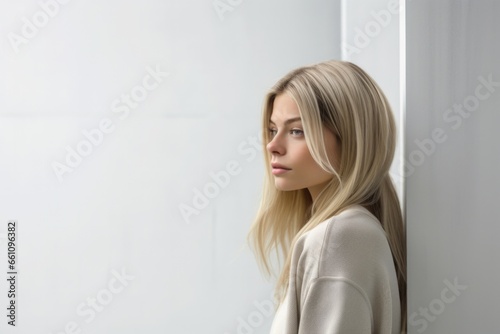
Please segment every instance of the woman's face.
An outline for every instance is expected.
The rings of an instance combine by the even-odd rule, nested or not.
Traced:
[[[277,189],[285,191],[295,190],[307,188],[314,200],[318,194],[334,175],[323,170],[312,157],[307,146],[298,107],[290,95],[285,92],[276,96],[273,105],[269,126],[271,140],[267,145],[267,150],[270,155],[271,166],[275,181],[275,185]],[[334,163],[334,167],[338,168],[335,163],[340,157],[340,144],[334,134],[323,125],[324,140],[329,160]]]

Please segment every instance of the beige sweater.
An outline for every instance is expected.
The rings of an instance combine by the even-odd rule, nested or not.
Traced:
[[[358,205],[351,207],[323,222],[300,237],[293,250],[290,271],[289,286],[285,299],[276,312],[270,334],[322,334],[345,333],[349,334],[374,333],[384,334],[399,333],[400,321],[400,307],[398,285],[392,257],[385,233],[376,217],[363,207]]]

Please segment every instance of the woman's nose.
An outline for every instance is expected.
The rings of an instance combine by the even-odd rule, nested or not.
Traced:
[[[274,154],[278,154],[283,155],[285,152],[285,148],[280,138],[278,138],[278,135],[275,135],[270,142],[266,146],[269,153]]]

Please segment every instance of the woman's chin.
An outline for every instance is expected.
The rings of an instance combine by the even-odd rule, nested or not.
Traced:
[[[292,191],[302,189],[301,187],[297,187],[296,185],[291,184],[288,182],[282,182],[282,180],[275,180],[275,188],[281,191]]]

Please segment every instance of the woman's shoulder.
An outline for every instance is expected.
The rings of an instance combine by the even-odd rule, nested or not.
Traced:
[[[321,244],[328,240],[333,241],[337,239],[346,240],[355,239],[352,241],[360,241],[365,238],[382,238],[382,240],[386,240],[386,235],[379,220],[367,209],[360,205],[354,205],[345,209],[338,214],[327,219],[306,233],[305,238],[311,240],[321,241]]]
[[[364,271],[388,266],[392,266],[392,256],[385,232],[377,218],[367,209],[359,205],[354,205],[331,217],[318,225],[303,235],[302,246],[302,255],[313,256],[316,260],[317,272],[318,276],[327,276],[345,274],[362,269]]]

